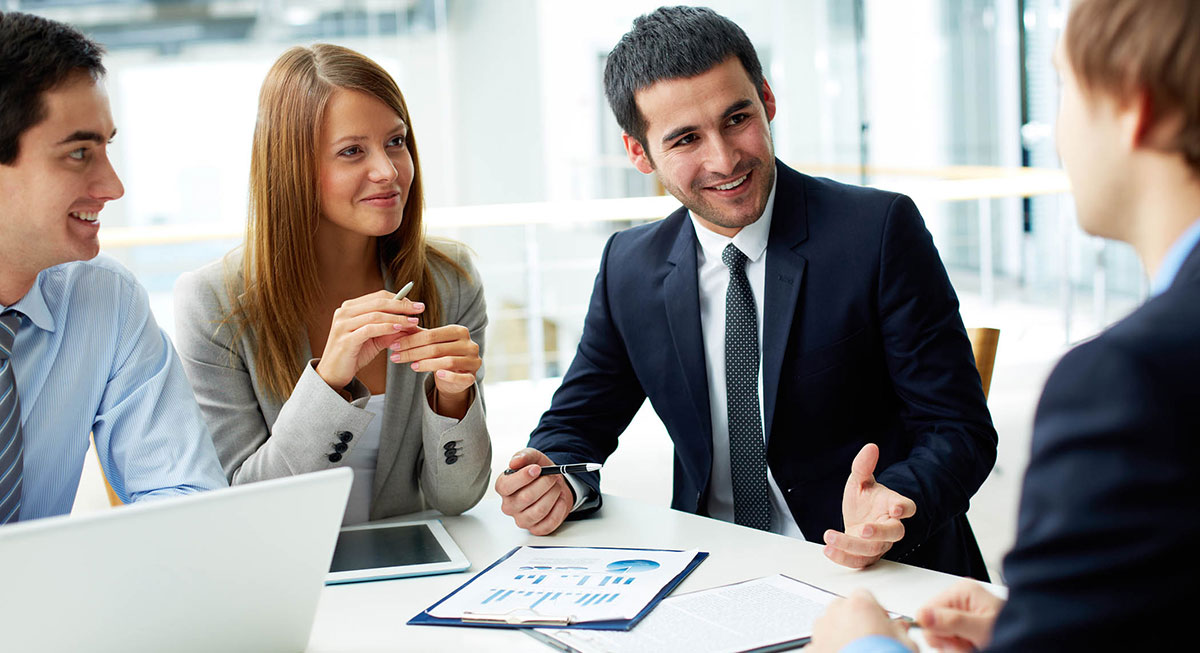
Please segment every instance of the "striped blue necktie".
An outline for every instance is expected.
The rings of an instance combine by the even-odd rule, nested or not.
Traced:
[[[20,425],[20,407],[11,357],[13,344],[20,321],[20,314],[10,310],[0,315],[0,525],[18,521],[22,496],[23,442]]]
[[[725,334],[726,385],[731,474],[736,524],[770,531],[771,518],[768,497],[767,468],[758,391],[759,355],[757,312],[754,297],[744,268],[747,257],[731,243],[723,250],[722,261],[731,269],[726,299]]]

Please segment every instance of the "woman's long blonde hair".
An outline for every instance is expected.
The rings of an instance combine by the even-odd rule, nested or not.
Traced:
[[[340,46],[319,44],[288,49],[272,66],[261,87],[251,160],[250,200],[241,283],[229,274],[229,293],[232,303],[231,321],[235,322],[239,333],[248,328],[257,340],[256,365],[260,382],[275,398],[288,398],[302,372],[303,328],[322,293],[313,241],[320,218],[317,141],[327,103],[335,88],[360,91],[376,98],[395,111],[408,127],[407,147],[412,158],[414,173],[398,230],[379,238],[378,249],[390,281],[414,280],[411,296],[426,304],[420,323],[426,327],[441,325],[442,309],[429,263],[432,258],[443,261],[457,273],[466,275],[465,269],[426,241],[422,220],[424,202],[419,159],[410,114],[397,84],[383,68],[364,55]]]

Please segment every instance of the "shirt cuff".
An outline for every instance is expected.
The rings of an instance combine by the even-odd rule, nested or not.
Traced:
[[[590,487],[575,478],[569,474],[564,474],[563,476],[570,486],[574,493],[575,497],[575,503],[571,510],[573,512],[578,509],[586,500],[591,491]]]
[[[894,639],[881,635],[871,635],[860,638],[841,648],[839,653],[911,653],[909,649]]]

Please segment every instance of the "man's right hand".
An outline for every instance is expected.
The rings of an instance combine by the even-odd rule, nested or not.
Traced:
[[[945,651],[971,651],[983,648],[990,642],[996,618],[1005,602],[991,593],[975,580],[962,580],[937,596],[918,611],[917,620],[929,645]]]
[[[507,465],[514,473],[499,475],[495,483],[495,490],[502,498],[502,512],[512,517],[517,525],[535,535],[547,535],[555,531],[566,518],[574,506],[575,498],[564,476],[558,475],[541,477],[540,466],[555,465],[553,461],[538,450],[527,448],[516,453]]]

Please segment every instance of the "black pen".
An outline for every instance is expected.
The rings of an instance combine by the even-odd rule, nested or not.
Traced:
[[[562,465],[544,466],[540,468],[542,476],[565,474],[577,474],[596,471],[602,469],[602,464],[596,463],[578,463]],[[503,475],[510,475],[519,470],[506,469]]]

